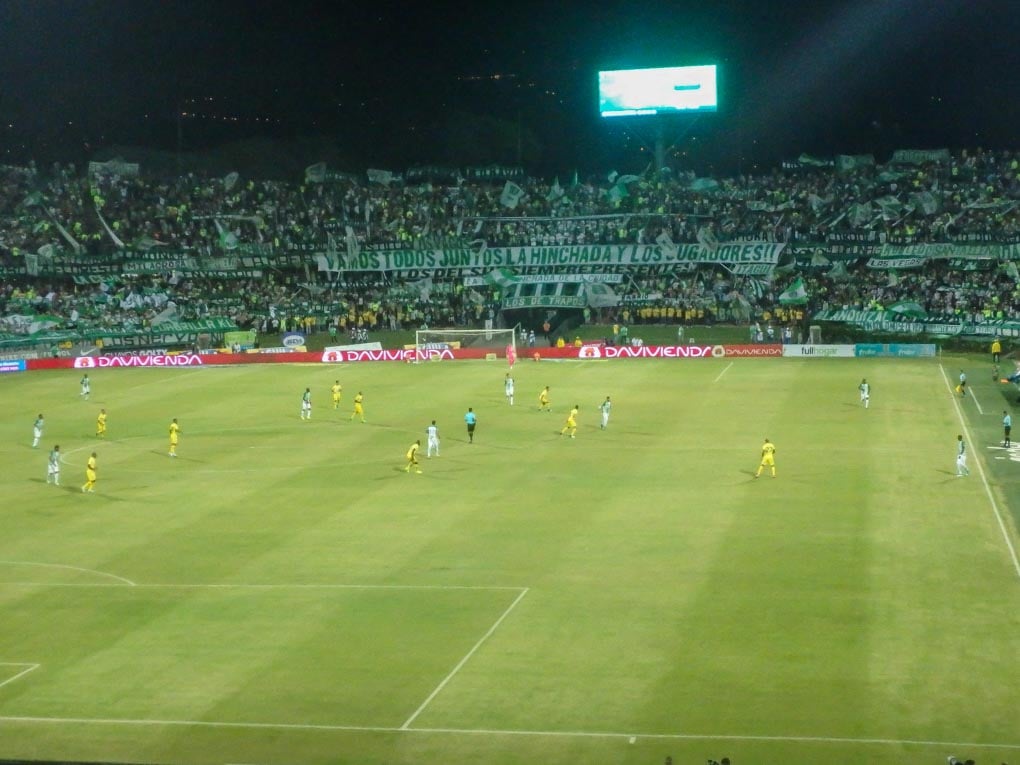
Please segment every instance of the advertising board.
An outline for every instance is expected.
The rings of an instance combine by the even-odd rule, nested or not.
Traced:
[[[937,354],[936,345],[932,344],[857,344],[854,351],[858,357],[889,357],[910,358],[933,357]]]
[[[746,357],[750,358],[773,357],[780,357],[784,355],[783,350],[784,346],[779,344],[749,344],[745,345],[723,345],[724,357]]]
[[[792,344],[782,346],[783,357],[810,358],[852,358],[856,356],[856,349],[854,345],[828,345],[824,344],[812,345],[801,345]]]
[[[3,360],[0,360],[0,374],[26,371],[27,368],[25,359],[16,359],[12,360],[7,359]]]

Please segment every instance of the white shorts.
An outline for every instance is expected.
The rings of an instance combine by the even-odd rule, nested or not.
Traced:
[[[33,431],[33,435],[35,439],[40,439],[42,436],[42,430],[38,428],[34,428]]]
[[[48,465],[48,469],[47,471],[48,475],[59,475],[59,466]]]

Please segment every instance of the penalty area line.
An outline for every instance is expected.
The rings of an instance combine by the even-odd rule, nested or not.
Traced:
[[[1008,528],[1006,524],[994,495],[990,487],[982,461],[975,456],[975,461],[985,492],[1007,548],[1016,574],[1020,579],[1020,562]],[[952,401],[964,435],[973,444],[974,442],[960,406],[943,366],[940,362],[939,367],[943,379]]]
[[[1,688],[15,681],[31,672],[39,668],[40,664],[36,663],[24,663],[0,662],[0,666],[5,667],[24,667],[26,668],[1,682],[0,683],[0,688]]]
[[[524,588],[487,631],[443,679],[429,695],[401,726],[400,730],[407,730],[433,700],[446,686],[480,648],[495,632],[518,604],[529,592],[529,588]]]
[[[99,570],[64,564],[30,561],[0,560],[0,566],[25,566],[60,569],[92,574],[111,579],[128,586],[136,586],[135,582],[122,576]]]
[[[731,361],[719,374],[714,381],[715,383],[719,382],[726,373],[733,365],[734,361]]]

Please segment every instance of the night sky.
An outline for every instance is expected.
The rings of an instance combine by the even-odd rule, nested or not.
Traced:
[[[641,168],[651,131],[645,124],[608,123],[597,116],[595,79],[598,69],[716,63],[720,68],[720,110],[715,114],[674,119],[667,125],[682,167],[724,173],[770,166],[804,152],[819,154],[875,152],[881,161],[895,148],[974,147],[1017,148],[1020,111],[1020,2],[1009,0],[710,1],[690,2],[474,2],[455,6],[436,3],[122,0],[0,0],[0,161],[83,159],[112,144],[195,151],[229,142],[264,137],[283,142],[320,135],[356,170],[368,165],[399,170],[416,163],[479,164],[488,161],[521,162],[535,174]]]

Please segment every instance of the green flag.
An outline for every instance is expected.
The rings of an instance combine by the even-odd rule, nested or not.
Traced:
[[[516,283],[517,279],[512,271],[506,268],[496,268],[484,277],[485,282],[491,286],[507,287]]]
[[[812,156],[806,153],[802,153],[798,158],[798,163],[803,166],[818,167],[823,167],[830,166],[833,164],[831,160],[826,160]]]
[[[925,319],[928,315],[926,311],[918,302],[910,300],[902,300],[888,306],[888,310],[911,318]]]
[[[322,183],[325,181],[327,169],[325,162],[321,162],[308,166],[305,170],[305,183]]]
[[[689,187],[692,191],[703,192],[715,190],[719,188],[719,182],[711,178],[695,178],[690,182]]]
[[[803,305],[807,303],[808,297],[802,277],[798,277],[789,288],[779,295],[779,301],[781,305]]]

